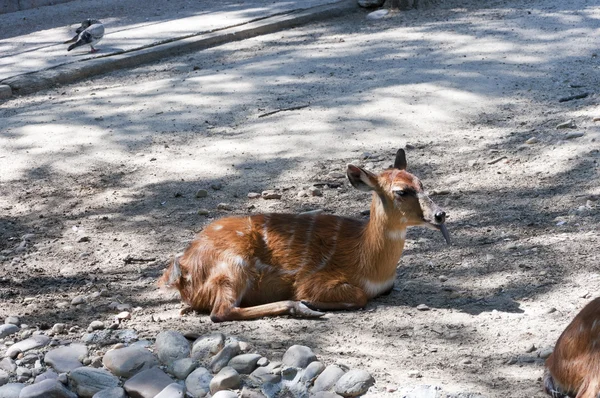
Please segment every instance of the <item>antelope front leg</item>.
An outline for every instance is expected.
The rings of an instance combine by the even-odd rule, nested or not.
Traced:
[[[334,286],[324,288],[317,284],[311,284],[311,287],[305,290],[303,297],[310,297],[310,299],[305,299],[301,301],[309,307],[316,310],[351,310],[363,308],[367,305],[368,299],[364,291],[360,288],[347,283],[338,283]]]
[[[311,309],[303,303],[299,301],[290,301],[282,301],[255,306],[250,307],[222,306],[215,306],[210,315],[211,320],[216,323],[220,322],[238,320],[249,320],[267,317],[286,315],[290,315],[296,317],[314,318],[323,317],[324,313]]]

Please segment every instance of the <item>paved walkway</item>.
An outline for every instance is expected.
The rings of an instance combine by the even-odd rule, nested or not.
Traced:
[[[225,31],[229,28],[255,24],[274,18],[303,13],[306,22],[310,20],[310,10],[321,10],[324,6],[349,5],[348,1],[330,0],[299,0],[277,1],[256,0],[190,1],[178,0],[165,2],[158,0],[147,1],[131,0],[78,0],[69,3],[0,15],[0,24],[3,28],[0,34],[0,82],[19,75],[42,71],[64,65],[157,47],[163,44]],[[106,32],[104,39],[98,44],[99,52],[91,55],[87,46],[68,52],[64,41],[72,37],[77,26],[86,17],[98,18],[105,24]]]

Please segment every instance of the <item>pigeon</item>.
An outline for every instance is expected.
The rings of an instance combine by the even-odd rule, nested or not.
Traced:
[[[68,48],[68,52],[75,48],[85,45],[90,45],[92,54],[98,50],[93,46],[103,38],[104,32],[104,25],[99,20],[93,19],[86,19],[81,24],[81,26],[77,28],[76,32],[77,34],[71,39],[65,42],[65,44],[72,43]]]

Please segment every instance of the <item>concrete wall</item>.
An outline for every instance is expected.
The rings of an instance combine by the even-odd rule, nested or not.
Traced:
[[[52,5],[69,2],[74,0],[0,0],[0,14],[9,13],[38,7]]]

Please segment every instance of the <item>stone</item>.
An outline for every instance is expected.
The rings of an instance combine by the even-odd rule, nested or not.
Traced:
[[[79,296],[75,296],[71,301],[71,305],[74,306],[84,304],[86,303],[86,297],[82,295],[77,295]]]
[[[42,373],[35,377],[34,383],[38,383],[44,380],[51,379],[57,380],[58,378],[58,374],[52,370],[47,370],[46,372]]]
[[[167,386],[157,395],[153,398],[184,398],[186,394],[185,387],[177,383],[172,383]]]
[[[566,135],[565,138],[567,140],[583,137],[586,134],[583,132],[571,132]]]
[[[331,172],[327,175],[331,178],[338,179],[342,179],[346,177],[347,176],[343,173],[334,171],[332,172]],[[384,0],[365,0],[363,1],[379,2],[383,3]],[[360,1],[359,2],[360,4]]]
[[[79,396],[86,398],[90,398],[98,392],[108,388],[118,387],[119,383],[119,379],[106,370],[87,367],[80,367],[70,372],[67,377],[72,388]]]
[[[12,95],[12,90],[10,86],[8,85],[0,84],[0,99],[7,99],[11,97]]]
[[[262,192],[262,196],[263,198],[268,200],[271,199],[279,199],[283,196],[281,194],[273,190],[266,190]]]
[[[234,208],[229,204],[227,203],[219,203],[217,206],[217,210],[230,211]]]
[[[178,359],[189,357],[191,349],[188,340],[181,333],[170,330],[168,331],[164,331],[158,334],[155,343],[155,352],[159,360],[164,364],[169,364]]]
[[[259,366],[260,367],[269,365],[270,362],[268,358],[264,357],[261,357],[257,362],[257,366]]]
[[[222,390],[212,395],[212,398],[237,398],[238,396],[236,392],[228,390]]]
[[[250,379],[257,384],[261,385],[266,383],[273,384],[279,383],[281,380],[280,374],[276,374],[271,370],[264,367],[259,367],[253,371],[250,375]]]
[[[12,345],[8,348],[5,355],[14,359],[19,354],[28,350],[40,348],[46,346],[50,341],[50,337],[43,335],[33,335],[33,336]]]
[[[70,391],[61,383],[54,379],[47,379],[35,384],[30,385],[25,387],[20,391],[19,398],[78,398],[77,395]]]
[[[175,382],[167,374],[157,367],[152,367],[154,368],[144,370],[136,374],[124,383],[123,387],[129,396],[133,398],[153,398],[166,388],[166,387]]]
[[[314,361],[309,364],[304,371],[301,377],[301,381],[305,383],[311,383],[322,373],[325,368],[324,364],[318,361]]]
[[[63,323],[57,323],[51,328],[51,332],[54,334],[60,334],[64,333],[66,329],[66,325]]]
[[[572,128],[576,128],[576,125],[573,120],[569,120],[565,122],[563,122],[561,123],[556,126],[556,129],[563,129]]]
[[[6,316],[4,323],[7,324],[12,324],[18,326],[20,325],[20,319],[16,316],[8,316],[7,318]]]
[[[91,322],[87,329],[88,332],[92,332],[92,331],[105,329],[105,325],[104,322],[97,320]]]
[[[221,351],[216,355],[212,359],[210,363],[210,368],[213,373],[217,373],[223,368],[227,365],[232,358],[240,353],[240,349],[238,341],[234,341],[225,345]]]
[[[9,383],[0,387],[0,398],[18,398],[22,389],[27,385],[20,383]]]
[[[240,394],[240,398],[266,398],[266,396],[261,392],[260,391],[249,388],[246,386],[244,386]]]
[[[167,372],[171,374],[176,378],[180,380],[185,380],[188,375],[195,369],[198,367],[198,362],[191,358],[183,358],[175,361],[171,364],[169,364],[167,368]]]
[[[100,346],[104,346],[113,344],[119,341],[118,340],[117,337],[113,334],[111,330],[104,329],[106,330],[100,330],[85,334],[82,338],[82,342],[86,344],[94,344]]]
[[[202,362],[207,361],[209,357],[214,355],[221,351],[224,345],[225,340],[225,336],[221,333],[212,333],[212,334],[199,337],[193,342],[192,346],[191,357]]]
[[[315,197],[319,197],[323,195],[321,190],[319,188],[315,187],[311,187],[307,189],[310,195]]]
[[[203,397],[209,393],[210,389],[210,383],[212,379],[212,376],[209,371],[205,368],[199,367],[192,372],[185,380],[185,384],[187,391],[195,397]]]
[[[372,20],[376,20],[381,19],[388,15],[389,14],[389,10],[385,9],[381,9],[381,10],[374,11],[368,14],[367,15],[367,19]]]
[[[158,361],[150,351],[144,348],[136,346],[130,346],[124,348],[109,350],[104,356],[102,360],[103,365],[115,375],[120,377],[129,378],[139,372],[159,365]]]
[[[249,374],[256,369],[258,360],[262,357],[258,354],[241,354],[243,355],[238,355],[234,357],[229,361],[228,366],[234,368],[238,373],[243,374]]]
[[[237,389],[241,387],[241,379],[239,373],[232,367],[227,366],[222,369],[212,379],[209,384],[210,390],[212,394],[222,390]]]
[[[543,359],[547,359],[552,353],[554,349],[552,348],[554,347],[544,347],[546,348],[542,348],[539,352],[539,357]]]
[[[293,367],[302,368],[307,367],[309,363],[317,360],[316,356],[309,347],[304,346],[300,345],[292,345],[286,352],[283,357],[282,362],[285,365]]]
[[[214,190],[221,190],[223,188],[223,184],[219,182],[216,182],[211,184],[211,188]]]
[[[208,196],[208,191],[204,189],[199,189],[196,193],[196,198],[204,198]]]
[[[345,397],[355,397],[364,394],[375,382],[374,378],[367,372],[363,370],[350,370],[343,375],[335,384],[335,392]]]
[[[12,324],[8,323],[10,324],[6,324],[0,325],[0,338],[3,338],[15,333],[16,333],[20,330],[19,326]]]
[[[80,344],[72,344],[70,345],[57,348],[46,353],[44,361],[54,369],[57,373],[66,373],[83,365],[81,361],[87,356],[88,352],[87,346]]]
[[[310,394],[310,398],[337,398],[341,397],[341,396],[333,392],[327,391],[321,391],[314,393]],[[404,397],[402,398],[408,398],[410,397]],[[416,397],[415,397],[413,398],[418,398]]]
[[[345,374],[345,371],[337,365],[328,365],[323,371],[317,378],[314,383],[312,390],[312,392],[327,391],[332,389],[340,378]]]
[[[116,316],[115,314],[115,319],[117,319],[119,321],[128,320],[126,319],[131,319],[131,313],[128,311],[121,311],[123,312],[119,312]]]
[[[7,384],[9,381],[9,376],[8,372],[4,371],[5,370],[0,370],[0,386],[3,385]]]
[[[115,388],[110,388],[102,390],[94,394],[92,398],[127,398],[127,396],[124,389],[120,387],[113,387]]]
[[[426,304],[419,304],[416,308],[417,310],[422,311],[426,311],[430,310],[430,306],[429,308]]]
[[[525,141],[525,143],[530,145],[533,144],[540,142],[538,141],[540,140],[536,137],[531,137]]]
[[[12,358],[8,357],[4,358],[0,361],[0,369],[7,371],[9,373],[14,373],[16,370],[17,366],[15,362]]]
[[[261,194],[259,193],[253,192],[249,192],[247,195],[248,198],[251,199],[256,199],[261,197]]]

